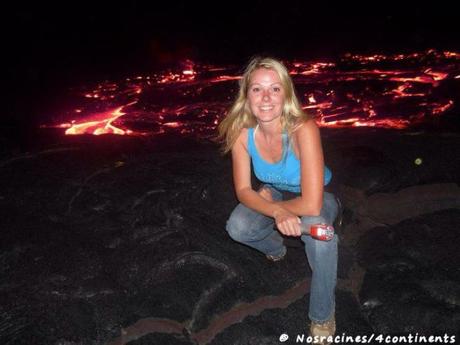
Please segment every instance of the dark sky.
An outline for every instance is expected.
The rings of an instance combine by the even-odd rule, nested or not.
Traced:
[[[320,6],[311,1],[246,1],[246,3],[234,1],[215,1],[213,5],[200,5],[200,1],[170,1],[166,3],[133,1],[118,3],[80,1],[49,5],[38,2],[34,5],[17,5],[10,13],[6,12],[7,25],[4,29],[12,57],[27,64],[33,59],[45,64],[71,65],[78,64],[100,65],[133,61],[153,64],[188,55],[193,58],[212,60],[240,61],[255,53],[265,52],[280,56],[319,56],[340,54],[346,51],[363,51],[437,48],[452,47],[458,42],[458,13],[452,4],[441,6],[439,1],[424,6],[420,0],[414,7],[400,8],[388,2],[369,1],[364,5],[337,4],[332,1],[322,1]]]
[[[54,4],[39,2],[32,4],[16,2],[11,9],[3,11],[2,28],[3,51],[6,57],[3,74],[10,85],[11,101],[5,116],[16,117],[18,107],[26,112],[40,105],[37,101],[71,85],[106,78],[114,78],[141,71],[148,72],[186,58],[204,62],[218,63],[233,62],[243,65],[253,54],[268,54],[276,57],[292,59],[296,58],[335,57],[346,52],[371,53],[409,52],[430,48],[460,50],[458,25],[460,16],[452,4],[446,5],[440,0],[424,6],[420,0],[412,6],[406,2],[370,1],[364,4],[352,5],[348,2],[340,5],[332,1],[217,1],[207,6],[197,1],[144,2],[127,0],[121,3],[79,1]],[[30,102],[27,109],[23,108],[25,98],[35,98],[35,102]],[[402,2],[406,7],[400,9]]]

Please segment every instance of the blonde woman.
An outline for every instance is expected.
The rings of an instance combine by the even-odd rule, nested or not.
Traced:
[[[248,65],[241,79],[238,96],[226,117],[219,125],[219,135],[223,142],[223,151],[232,153],[234,184],[236,195],[240,203],[231,214],[226,229],[232,239],[264,253],[269,260],[278,261],[283,259],[287,251],[281,235],[301,237],[312,272],[309,313],[311,334],[318,343],[335,333],[335,294],[337,263],[337,235],[330,241],[321,241],[306,235],[301,235],[301,224],[310,225],[321,223],[333,224],[338,212],[338,205],[333,194],[324,191],[324,187],[331,179],[331,172],[325,167],[319,130],[315,122],[301,108],[295,93],[293,82],[286,68],[280,61],[270,58],[254,58]],[[265,185],[256,192],[251,183],[251,168],[259,180]]]

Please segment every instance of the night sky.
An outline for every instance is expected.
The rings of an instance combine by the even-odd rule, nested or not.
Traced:
[[[412,7],[400,8],[387,2],[369,2],[364,5],[337,4],[331,1],[322,1],[321,5],[307,1],[271,2],[258,0],[246,3],[229,1],[205,5],[195,1],[170,1],[166,4],[150,1],[148,5],[139,1],[126,1],[121,4],[104,2],[95,4],[85,1],[55,4],[30,4],[18,3],[4,13],[2,24],[3,43],[6,60],[3,76],[8,84],[7,101],[2,124],[20,125],[41,107],[46,107],[50,99],[59,97],[69,86],[109,78],[115,78],[139,72],[148,73],[188,58],[197,61],[211,63],[234,63],[242,65],[254,54],[266,54],[288,59],[336,57],[346,52],[367,53],[411,52],[430,48],[460,50],[458,22],[459,16],[453,4],[445,5],[438,1],[435,8],[419,3]]]

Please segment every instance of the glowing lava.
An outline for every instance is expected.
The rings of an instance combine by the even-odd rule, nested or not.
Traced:
[[[348,54],[338,61],[285,61],[293,79],[303,108],[317,119],[319,125],[325,127],[374,127],[400,129],[440,116],[454,107],[459,96],[442,85],[448,81],[452,83],[460,82],[460,54],[453,52],[439,52],[431,50],[422,53],[366,56]],[[59,118],[70,119],[62,123],[41,126],[48,127],[66,128],[65,133],[69,135],[87,134],[152,135],[171,132],[200,137],[210,137],[215,135],[215,128],[233,100],[238,87],[237,83],[240,69],[235,67],[202,65],[187,61],[179,68],[147,76],[138,76],[120,81],[105,82],[88,90],[78,92],[76,104],[72,109],[59,110]]]
[[[117,127],[113,125],[113,122],[117,120],[121,116],[127,114],[122,112],[124,105],[113,110],[111,110],[91,116],[90,118],[85,118],[84,122],[78,123],[75,121],[68,125],[69,127],[65,132],[66,135],[91,134],[97,135],[106,134],[116,134],[121,135],[130,134],[134,133],[128,129],[124,130]],[[133,105],[136,102],[133,102],[127,105]]]

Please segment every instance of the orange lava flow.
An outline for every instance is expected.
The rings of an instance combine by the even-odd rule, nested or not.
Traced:
[[[65,132],[66,135],[70,135],[91,134],[96,135],[107,134],[128,135],[134,132],[128,129],[124,130],[117,127],[112,123],[120,117],[126,114],[121,110],[126,106],[122,106],[115,109],[104,112],[91,116],[91,118],[86,118],[83,122],[79,123],[77,121],[73,121]],[[133,102],[127,105],[133,105],[136,102]]]
[[[441,87],[447,83],[460,83],[460,53],[429,50],[425,52],[389,55],[379,54],[367,56],[347,54],[336,61],[284,61],[293,79],[302,108],[314,117],[320,127],[337,128],[375,127],[399,130],[444,114],[455,108],[459,100],[454,88]],[[241,69],[234,66],[219,66],[200,64],[187,60],[181,66],[149,75],[140,75],[117,81],[108,81],[92,87],[84,88],[75,95],[72,109],[59,109],[59,118],[70,119],[41,127],[65,128],[65,135],[93,134],[138,135],[155,135],[161,133],[174,133],[208,138],[215,135],[217,125],[225,115],[237,92]]]

